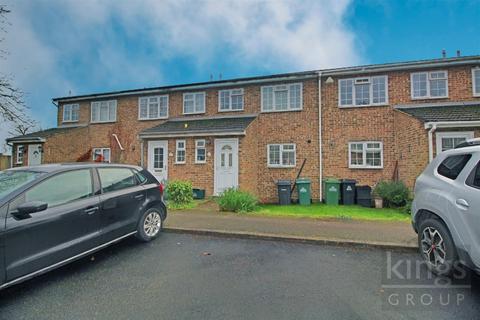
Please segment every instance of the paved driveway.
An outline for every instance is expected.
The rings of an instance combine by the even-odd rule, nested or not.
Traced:
[[[145,245],[130,239],[109,248],[95,255],[95,259],[85,259],[43,276],[0,292],[0,318],[5,319],[284,319],[473,319],[479,315],[480,303],[478,289],[466,290],[460,308],[452,304],[444,308],[422,307],[395,307],[386,303],[386,293],[382,286],[382,279],[387,263],[387,256],[384,251],[333,247],[281,242],[217,238],[164,233],[155,241]],[[417,255],[396,253],[397,257],[414,260]]]

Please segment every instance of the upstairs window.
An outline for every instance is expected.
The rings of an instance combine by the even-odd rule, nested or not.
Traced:
[[[411,91],[412,99],[435,98],[443,98],[448,97],[448,76],[447,71],[434,71],[430,72],[411,73]]]
[[[206,161],[206,144],[205,140],[201,139],[203,140],[196,140],[195,142],[196,146],[195,151],[195,163],[205,163]]]
[[[219,91],[219,111],[236,111],[244,109],[244,93],[243,89],[234,89],[230,90],[223,90]]]
[[[268,147],[268,167],[277,167],[282,168],[295,167],[296,163],[296,144],[269,144]]]
[[[375,77],[370,77],[347,79],[343,79],[339,80],[339,106],[345,107],[379,105],[384,105],[388,103],[388,96],[387,92],[388,84],[388,80],[387,76],[373,76]]]
[[[302,83],[297,83],[295,84],[282,85],[272,86],[265,86],[261,88],[262,101],[261,99],[262,108],[261,106],[263,112],[270,112],[287,111],[302,110]]]
[[[186,141],[184,140],[176,140],[176,163],[179,164],[184,164],[186,161]]]
[[[162,95],[164,96],[159,96],[143,97],[139,98],[139,119],[142,120],[160,119],[164,119],[168,118],[168,95]]]
[[[476,96],[480,96],[480,67],[479,67],[472,69],[472,77],[473,91],[473,95]]]
[[[79,104],[67,104],[63,106],[63,122],[77,122],[79,119]]]
[[[382,142],[369,141],[367,142],[349,142],[349,168],[383,168],[383,147]]]
[[[205,92],[199,92],[195,93],[185,93],[183,96],[183,113],[186,114],[194,114],[205,113]]]
[[[91,123],[110,122],[115,122],[116,120],[117,100],[111,100],[109,101],[100,101],[91,103]]]

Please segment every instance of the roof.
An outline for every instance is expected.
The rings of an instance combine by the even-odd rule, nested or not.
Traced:
[[[28,141],[29,142],[33,141],[44,142],[47,137],[60,133],[61,133],[81,127],[82,126],[71,126],[67,127],[61,127],[51,128],[44,130],[39,131],[13,137],[6,139],[7,142],[24,142]]]
[[[89,162],[80,162],[76,163],[64,163],[46,164],[34,166],[15,167],[7,170],[12,171],[21,171],[25,170],[48,173],[66,170],[81,168],[104,167],[124,167],[131,168],[139,170],[142,170],[142,168],[138,166],[125,164],[105,163]]]
[[[446,58],[430,59],[400,62],[364,65],[347,67],[323,69],[261,76],[247,77],[213,81],[162,86],[125,90],[104,92],[82,95],[57,97],[52,99],[55,102],[60,102],[75,101],[129,95],[155,93],[166,93],[170,91],[204,89],[210,87],[222,87],[249,84],[250,83],[281,81],[291,81],[308,78],[317,77],[320,72],[322,76],[339,75],[346,75],[390,71],[402,69],[414,69],[432,67],[441,67],[447,65],[480,65],[480,55],[475,56],[470,56]]]
[[[448,103],[443,104],[415,105],[410,107],[406,106],[397,106],[396,109],[400,111],[408,114],[424,122],[442,122],[465,121],[480,121],[480,101],[472,103],[462,103],[460,102],[456,104]]]
[[[154,127],[144,130],[140,133],[140,137],[146,138],[149,137],[173,137],[188,136],[211,135],[244,135],[247,128],[256,117],[256,115],[243,115],[245,116],[212,117],[172,119]]]

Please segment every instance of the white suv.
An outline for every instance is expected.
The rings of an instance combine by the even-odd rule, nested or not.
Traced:
[[[412,224],[414,229],[418,234],[418,243],[421,254],[428,266],[434,273],[448,275],[452,273],[458,262],[476,271],[480,271],[480,140],[474,139],[461,144],[454,149],[440,153],[427,167],[417,180],[415,186],[412,208]]]

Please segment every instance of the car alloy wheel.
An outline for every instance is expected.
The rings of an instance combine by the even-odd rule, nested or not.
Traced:
[[[160,231],[162,222],[160,214],[156,211],[151,211],[145,218],[143,227],[144,229],[145,234],[150,237],[155,237],[159,231]]]
[[[425,228],[422,233],[421,242],[421,248],[424,258],[433,268],[438,269],[445,264],[447,253],[444,240],[442,236],[438,230],[430,226]]]

